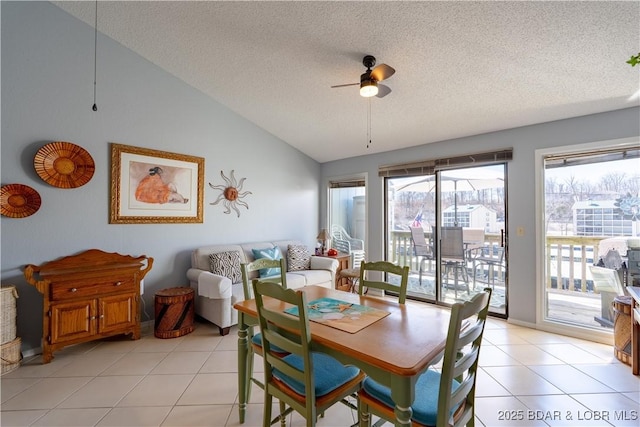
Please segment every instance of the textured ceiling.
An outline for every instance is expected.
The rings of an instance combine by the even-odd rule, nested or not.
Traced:
[[[453,138],[640,105],[636,93],[640,86],[640,70],[624,62],[640,50],[640,1],[610,2],[435,2],[336,2],[99,1],[97,29],[281,139],[320,162],[386,151]],[[330,85],[358,82],[365,53],[395,68],[396,74],[384,82],[393,90],[386,98],[361,99],[356,86],[331,90]],[[93,27],[95,2],[52,2]],[[371,146],[367,149],[367,110],[371,108]]]

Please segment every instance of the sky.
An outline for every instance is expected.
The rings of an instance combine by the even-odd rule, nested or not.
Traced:
[[[563,182],[571,178],[572,174],[577,179],[581,181],[589,181],[595,184],[605,175],[614,172],[623,172],[629,178],[640,173],[640,159],[629,159],[627,160],[620,160],[603,163],[554,168],[545,170],[545,178],[556,178],[556,180]]]

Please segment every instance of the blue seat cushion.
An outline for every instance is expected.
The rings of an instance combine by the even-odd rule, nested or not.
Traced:
[[[435,426],[437,417],[438,397],[441,377],[440,373],[432,370],[428,370],[419,377],[415,387],[415,399],[412,405],[413,414],[412,419],[415,421],[428,426]],[[389,388],[380,384],[368,377],[363,381],[363,389],[370,395],[393,409],[395,404],[391,397],[391,393]],[[459,381],[453,380],[452,386],[454,391],[459,387]],[[448,415],[452,416],[457,407]]]
[[[252,343],[260,347],[263,347],[261,333],[256,333],[252,338]],[[273,345],[271,347],[272,352],[276,353],[280,353],[284,354],[289,353],[285,350],[277,346]]]
[[[358,376],[360,370],[353,366],[345,366],[334,358],[323,353],[316,352],[312,352],[311,356],[313,360],[314,380],[316,397],[322,396],[332,391]],[[278,370],[274,368],[273,375],[300,395],[306,395],[305,390],[304,383],[292,378]],[[288,364],[300,370],[304,370],[304,363],[302,358],[296,355],[290,354],[282,358]]]

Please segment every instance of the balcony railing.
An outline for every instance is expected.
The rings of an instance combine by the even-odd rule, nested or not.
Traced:
[[[581,292],[593,292],[593,288],[588,279],[588,265],[594,265],[598,260],[599,242],[607,237],[579,236],[549,236],[546,240],[546,270],[545,286],[549,288],[568,289]],[[388,256],[390,261],[404,266],[408,266],[415,271],[418,267],[419,259],[413,253],[411,235],[410,231],[391,231]],[[485,233],[485,246],[499,245],[501,237],[498,233]],[[432,233],[428,232],[424,234],[428,242],[432,239]]]

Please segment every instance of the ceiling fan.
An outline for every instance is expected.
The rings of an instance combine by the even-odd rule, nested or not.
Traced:
[[[364,97],[370,97],[374,96],[381,98],[389,94],[391,90],[388,86],[378,83],[381,81],[389,78],[395,73],[395,69],[385,64],[381,64],[372,69],[376,63],[376,57],[367,54],[363,59],[363,64],[368,70],[360,76],[360,83],[354,83],[331,86],[331,88],[335,88],[360,85],[360,95]]]

